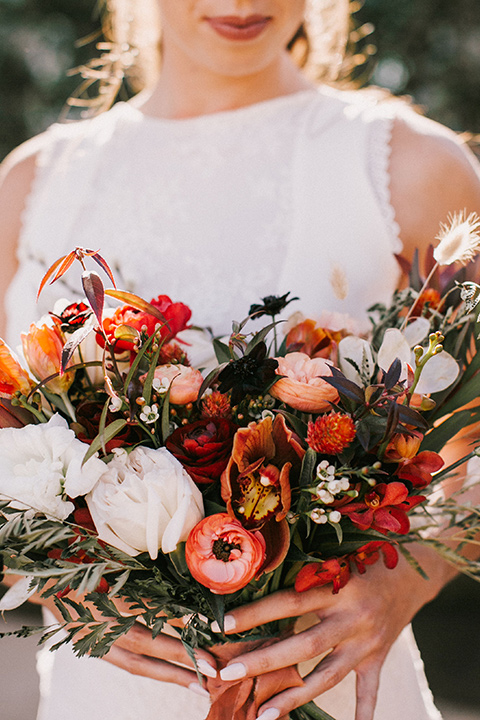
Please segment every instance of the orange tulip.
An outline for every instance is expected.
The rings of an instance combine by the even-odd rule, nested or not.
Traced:
[[[40,381],[61,371],[61,359],[64,342],[62,332],[56,325],[52,327],[45,324],[38,324],[32,323],[28,332],[21,335],[24,354],[31,371]],[[74,380],[74,373],[66,373],[53,379],[45,385],[48,390],[56,394],[62,394],[67,392]]]
[[[331,404],[338,400],[337,390],[323,379],[322,376],[331,376],[330,366],[323,358],[310,358],[304,353],[295,352],[288,354],[284,357],[277,358],[278,362],[277,374],[284,376],[273,385],[269,392],[273,396],[293,408],[304,412],[315,413],[323,412],[331,409]]]
[[[24,395],[28,395],[33,385],[27,373],[21,366],[13,355],[11,350],[4,341],[0,338],[0,397],[11,398],[15,392],[20,392]]]

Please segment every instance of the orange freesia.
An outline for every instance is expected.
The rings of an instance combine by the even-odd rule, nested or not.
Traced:
[[[49,326],[45,323],[41,324],[32,323],[28,332],[21,335],[24,354],[31,371],[40,381],[61,371],[61,360],[64,343],[62,332],[57,325]],[[74,380],[74,373],[66,373],[49,381],[46,386],[49,391],[59,395],[67,392]]]
[[[402,462],[414,458],[418,452],[424,436],[423,434],[416,430],[411,430],[409,435],[402,433],[395,433],[389,443],[385,452],[385,458],[394,462]]]
[[[287,427],[283,415],[277,415],[274,422],[268,417],[257,423],[250,423],[248,427],[239,429],[235,435],[231,458],[221,478],[221,493],[230,514],[240,519],[243,525],[251,529],[261,527],[272,517],[279,521],[284,519],[290,507],[291,499],[290,477],[292,469],[298,473],[305,452],[294,435]]]
[[[0,397],[7,398],[11,398],[15,392],[19,391],[24,395],[28,395],[33,385],[33,384],[27,373],[21,366],[6,343],[0,338]]]
[[[319,413],[331,409],[331,404],[338,400],[337,390],[324,380],[321,376],[331,376],[330,365],[323,358],[316,358],[312,359],[304,353],[295,352],[287,354],[284,358],[277,358],[278,362],[277,374],[283,377],[275,383],[269,391],[271,395],[295,409],[305,412]]]
[[[233,593],[245,587],[257,574],[265,560],[265,542],[260,532],[251,532],[245,529],[238,520],[231,517],[225,512],[205,517],[192,529],[188,537],[185,549],[186,561],[192,575],[196,580],[216,594],[222,595]]]
[[[197,400],[198,394],[203,381],[203,377],[199,371],[189,366],[172,364],[158,366],[155,370],[154,377],[166,391],[170,386],[170,403],[178,405],[184,405]]]

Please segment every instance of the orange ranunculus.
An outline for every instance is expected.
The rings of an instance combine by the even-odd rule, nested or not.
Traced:
[[[197,400],[199,391],[203,382],[203,377],[199,371],[189,366],[173,364],[168,364],[159,366],[155,369],[154,378],[160,382],[160,386],[166,389],[170,388],[170,403],[178,405],[184,405]]]
[[[27,373],[21,366],[6,343],[0,338],[0,397],[7,398],[11,398],[15,392],[19,391],[24,395],[28,395],[33,386],[33,384]]]
[[[24,355],[31,371],[40,381],[61,371],[61,360],[64,344],[64,340],[61,330],[57,325],[49,326],[45,323],[41,324],[32,323],[28,332],[21,335]],[[68,372],[53,379],[46,384],[48,390],[56,394],[61,394],[67,392],[74,380],[74,373]]]
[[[245,527],[252,529],[260,528],[269,520],[273,518],[278,522],[284,519],[290,507],[291,499],[290,476],[292,471],[298,475],[303,457],[305,452],[294,435],[287,427],[283,415],[277,415],[273,424],[270,416],[257,423],[253,422],[245,428],[239,429],[235,435],[231,458],[221,478],[221,492],[229,513],[239,519]]]
[[[257,574],[264,563],[265,555],[265,542],[260,532],[251,532],[245,529],[238,520],[231,517],[225,512],[205,517],[190,532],[185,546],[186,561],[192,576],[200,583],[216,594],[222,595],[233,593],[245,587]]]
[[[323,358],[316,358],[312,359],[304,353],[288,353],[284,358],[277,358],[278,362],[277,374],[283,377],[274,384],[270,390],[271,395],[295,409],[305,412],[311,412],[315,413],[327,411],[331,408],[331,404],[338,400],[338,391],[321,377],[331,375],[330,365]]]

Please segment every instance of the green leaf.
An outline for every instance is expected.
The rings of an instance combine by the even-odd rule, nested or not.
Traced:
[[[213,345],[218,364],[229,363],[232,359],[232,357],[229,346],[220,340],[216,338],[213,341]]]
[[[303,459],[301,469],[299,483],[300,487],[309,487],[312,483],[317,463],[317,453],[310,448],[308,448]]]
[[[112,439],[121,432],[128,422],[124,419],[118,419],[106,426],[104,433],[96,436],[89,448],[83,459],[82,465],[86,463],[89,458],[91,457]]]
[[[167,392],[164,397],[163,402],[161,420],[161,431],[164,444],[171,433],[170,424],[170,386]]]
[[[336,720],[332,716],[327,713],[320,708],[312,701],[300,707],[302,711],[304,711],[308,718],[312,720]]]
[[[151,403],[152,383],[153,385],[154,376],[162,346],[162,343],[159,343],[158,347],[150,361],[150,366],[146,376],[145,381],[143,387],[143,396],[145,400],[145,404],[149,407]]]

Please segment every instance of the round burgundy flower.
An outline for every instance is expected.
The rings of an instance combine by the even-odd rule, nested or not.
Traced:
[[[206,418],[181,427],[174,431],[166,441],[166,447],[182,464],[194,481],[200,484],[207,484],[218,480],[228,464],[232,449],[234,436],[237,428],[232,422],[224,418]]]
[[[91,444],[98,434],[103,407],[103,403],[92,401],[87,401],[80,404],[76,409],[76,414],[77,422],[71,425],[78,439],[87,444]],[[141,430],[135,426],[127,424],[122,432],[106,443],[106,450],[108,454],[115,448],[134,445],[142,440],[143,436]],[[109,411],[106,418],[107,425],[119,417]]]

